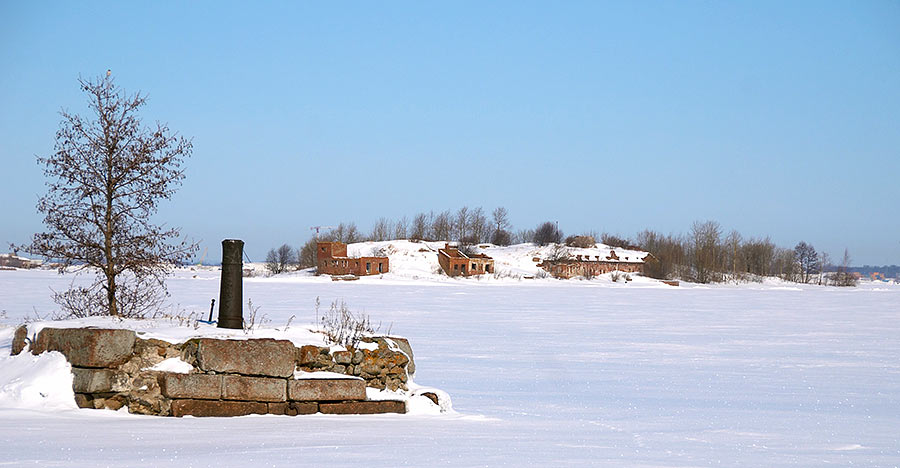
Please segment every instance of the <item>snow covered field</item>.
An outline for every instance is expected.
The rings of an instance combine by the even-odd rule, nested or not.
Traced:
[[[278,327],[295,314],[294,324],[312,321],[316,296],[327,306],[333,299],[344,299],[353,310],[362,310],[411,340],[417,365],[416,382],[445,390],[453,397],[454,415],[303,416],[299,417],[255,416],[227,419],[143,417],[107,411],[50,408],[30,409],[0,401],[0,466],[145,466],[150,467],[359,466],[899,466],[900,454],[900,286],[865,283],[858,288],[840,289],[778,284],[673,288],[638,279],[631,283],[542,280],[416,280],[388,275],[345,282],[289,274],[284,277],[246,279],[243,293]],[[65,290],[70,280],[51,271],[0,271],[0,322],[10,326],[52,310],[49,287]],[[218,271],[179,271],[168,283],[176,309],[207,314],[211,297],[217,297]],[[10,375],[14,359],[7,357],[12,328],[0,328],[0,375]]]

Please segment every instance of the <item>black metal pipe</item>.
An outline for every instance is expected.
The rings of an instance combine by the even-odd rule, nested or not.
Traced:
[[[242,314],[242,257],[244,241],[236,239],[226,239],[221,242],[223,250],[219,305],[218,328],[241,329],[243,325]]]

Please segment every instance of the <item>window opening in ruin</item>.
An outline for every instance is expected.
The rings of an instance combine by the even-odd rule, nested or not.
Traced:
[[[378,267],[378,269],[379,273],[383,273],[383,264],[379,262]]]
[[[368,262],[366,264],[366,272],[370,272],[371,270],[371,264],[372,263]]]

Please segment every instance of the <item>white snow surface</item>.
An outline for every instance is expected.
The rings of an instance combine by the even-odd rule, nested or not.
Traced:
[[[167,372],[187,374],[193,371],[194,367],[188,363],[179,358],[169,358],[149,368],[149,370]]]
[[[345,283],[301,273],[244,279],[244,294],[269,321],[267,327],[282,329],[293,315],[290,330],[314,321],[314,303],[341,300],[410,339],[417,367],[414,396],[422,384],[441,388],[452,398],[454,413],[432,414],[417,410],[420,394],[410,398],[412,414],[356,416],[250,416],[238,418],[162,418],[74,408],[67,362],[58,354],[8,356],[13,327],[24,320],[47,316],[53,309],[50,289],[65,290],[73,278],[42,270],[0,271],[0,348],[0,465],[85,467],[106,466],[202,467],[289,466],[678,466],[899,466],[900,454],[900,285],[864,282],[857,288],[830,288],[777,282],[671,287],[638,276],[632,283],[613,283],[602,278],[589,281],[520,280],[515,277],[448,279],[409,258],[422,276],[398,272]],[[218,271],[203,268],[177,271],[168,282],[173,310],[206,316],[210,299],[218,296]],[[188,336],[195,332],[191,326],[173,326]],[[391,256],[392,271],[403,262]],[[515,267],[524,273],[529,265],[523,262]]]

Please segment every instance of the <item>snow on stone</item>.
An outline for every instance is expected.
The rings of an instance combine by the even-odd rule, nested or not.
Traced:
[[[36,356],[26,352],[15,356],[8,356],[8,352],[0,355],[0,408],[34,409],[45,410],[76,409],[72,387],[73,376],[71,372],[71,367],[62,354],[57,352],[49,352]]]
[[[326,371],[307,372],[298,370],[296,370],[293,376],[295,380],[331,379],[363,380],[361,377]]]
[[[179,358],[169,358],[147,369],[147,370],[169,372],[186,374],[192,372],[195,367]]]

